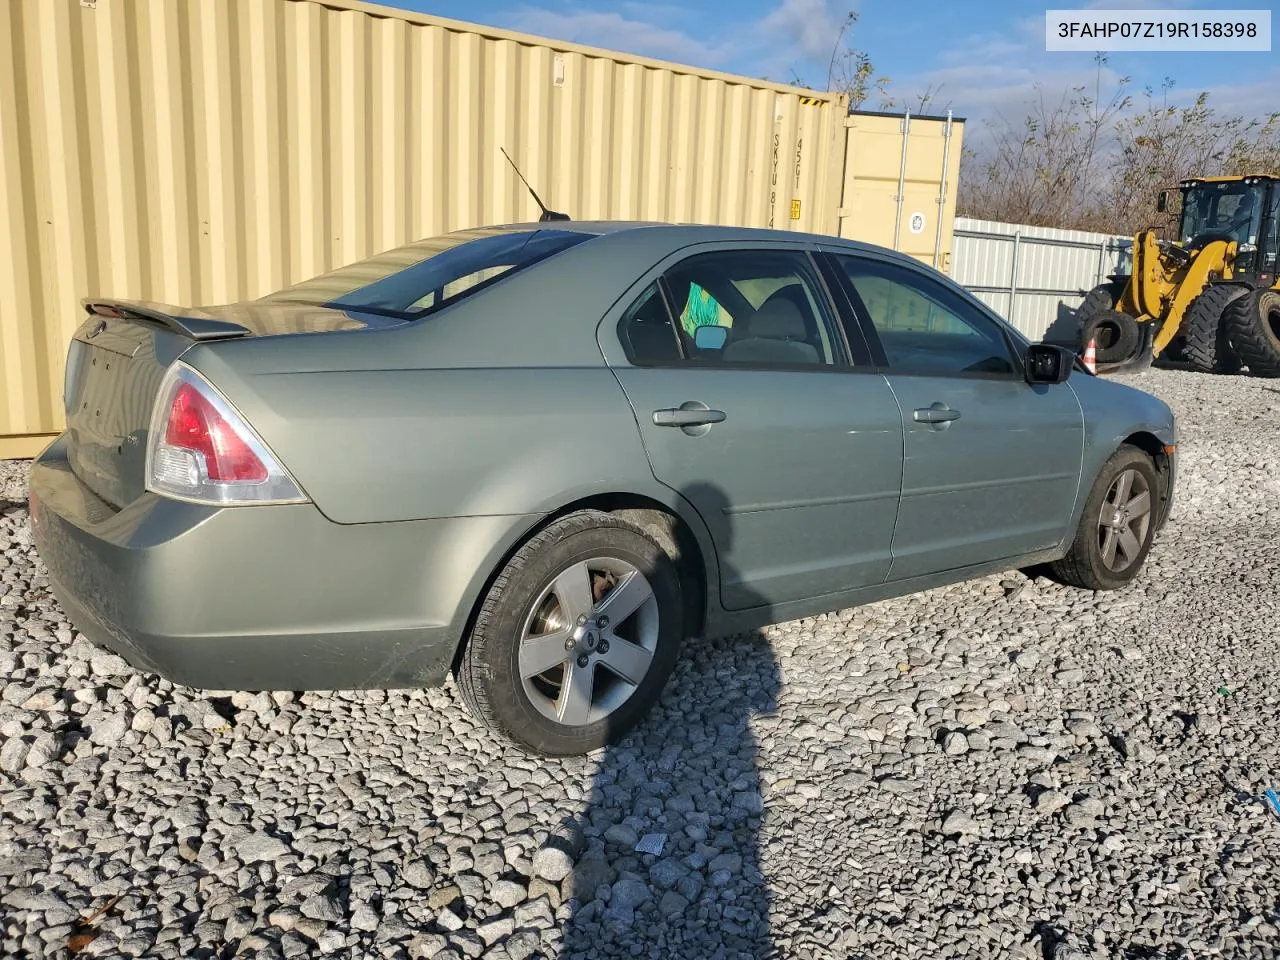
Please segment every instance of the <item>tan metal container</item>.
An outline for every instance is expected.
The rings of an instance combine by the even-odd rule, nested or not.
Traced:
[[[885,202],[870,200],[887,150],[891,168],[898,158],[893,134],[846,147],[864,133],[840,97],[345,0],[7,0],[0,15],[0,267],[0,456],[30,456],[64,425],[61,403],[64,356],[85,296],[114,296],[194,306],[250,298],[406,242],[461,227],[534,219],[539,211],[499,151],[505,147],[548,205],[577,218],[649,219],[775,227],[884,240]],[[936,196],[940,170],[915,148],[920,121],[913,119],[910,184]],[[853,191],[841,184],[852,157]],[[856,215],[839,219],[841,202]]]
[[[849,115],[843,176],[844,190],[839,216],[839,235],[898,249],[949,274],[958,181],[963,141],[963,120],[950,117],[931,117],[867,112]]]

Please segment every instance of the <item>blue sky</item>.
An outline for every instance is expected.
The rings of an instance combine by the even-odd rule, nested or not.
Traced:
[[[531,0],[380,0],[388,4],[442,16],[759,77],[789,82],[793,71],[811,86],[823,87],[837,27],[846,11],[857,10],[860,16],[853,32],[853,44],[870,54],[878,73],[891,77],[890,94],[911,104],[924,90],[935,89],[934,107],[977,121],[1000,114],[1013,118],[1023,116],[1022,105],[1034,94],[1036,81],[1052,100],[1078,84],[1093,87],[1098,73],[1091,54],[1044,51],[1044,5],[1010,0],[918,0],[910,4],[885,0],[700,0],[683,4],[666,0],[573,0],[561,4]],[[1158,91],[1166,76],[1176,81],[1170,97],[1186,102],[1204,89],[1219,108],[1258,117],[1280,108],[1280,51],[1249,53],[1110,53],[1102,78],[1104,91],[1122,76],[1130,76],[1135,94],[1148,84]],[[1058,0],[1052,7],[1161,8],[1207,8],[1208,1]],[[1253,0],[1235,6],[1253,9],[1267,5]]]

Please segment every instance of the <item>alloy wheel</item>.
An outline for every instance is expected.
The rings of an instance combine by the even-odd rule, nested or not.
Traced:
[[[659,604],[648,579],[630,563],[614,557],[599,557],[575,563],[560,572],[535,600],[523,628],[517,655],[522,686],[531,703],[546,717],[566,726],[582,726],[600,721],[614,712],[633,695],[650,669],[657,647],[659,631]]]
[[[1138,469],[1130,468],[1118,474],[1109,488],[1101,508],[1098,523],[1098,540],[1103,564],[1113,573],[1122,573],[1137,562],[1148,534],[1152,516],[1151,491],[1146,477]]]

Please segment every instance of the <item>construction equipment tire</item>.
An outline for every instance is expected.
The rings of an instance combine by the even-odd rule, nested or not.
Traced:
[[[1254,377],[1280,378],[1280,292],[1272,288],[1252,292],[1231,302],[1224,317],[1224,325],[1243,363]]]
[[[1081,325],[1081,331],[1088,321],[1099,313],[1114,310],[1123,292],[1123,284],[1113,281],[1098,285],[1086,295],[1082,302],[1075,310],[1075,315]]]
[[[1183,357],[1196,369],[1208,373],[1236,374],[1243,364],[1231,342],[1224,316],[1229,306],[1244,296],[1248,291],[1246,287],[1228,284],[1218,284],[1206,288],[1189,305],[1181,331],[1184,337]]]

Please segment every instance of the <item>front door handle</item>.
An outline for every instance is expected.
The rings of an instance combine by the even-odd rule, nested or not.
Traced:
[[[915,410],[913,416],[916,422],[931,424],[942,424],[959,419],[962,414],[958,411],[950,408],[942,402],[935,402],[928,407]]]
[[[654,411],[652,415],[653,423],[658,426],[683,427],[704,426],[722,422],[726,419],[726,415],[723,411],[704,408],[668,408]]]

